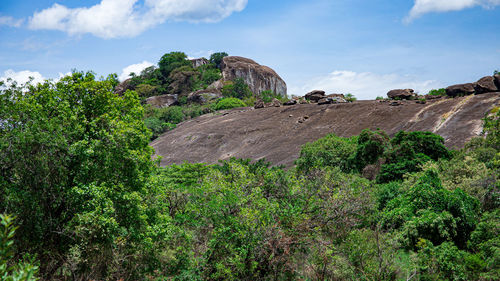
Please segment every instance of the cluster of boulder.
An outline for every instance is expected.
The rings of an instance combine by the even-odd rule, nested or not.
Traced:
[[[319,90],[315,90],[308,93],[304,96],[306,100],[311,102],[312,103],[316,103],[320,105],[325,104],[329,104],[346,103],[347,101],[344,95],[342,94],[333,94],[327,95],[326,96],[325,91]]]
[[[446,94],[451,97],[462,96],[476,94],[481,94],[500,91],[500,74],[496,74],[493,76],[487,76],[480,79],[477,82],[454,85],[450,86],[446,88]]]
[[[446,96],[451,97],[465,96],[470,95],[477,94],[481,94],[500,91],[500,74],[496,74],[493,76],[487,76],[480,79],[476,82],[472,83],[459,84],[450,86],[445,89]],[[412,100],[416,99],[420,97],[415,93],[413,89],[396,89],[388,92],[387,95],[390,100]],[[442,96],[430,95],[420,96],[426,100],[438,99],[444,97]],[[425,101],[417,100],[417,103],[425,103]]]
[[[240,78],[244,80],[254,94],[259,94],[264,91],[271,91],[281,96],[286,97],[287,93],[287,87],[284,81],[275,71],[268,67],[261,65],[250,59],[236,56],[229,56],[222,59],[221,67],[222,79],[215,82],[205,89],[192,92],[187,94],[187,102],[203,104],[216,99],[222,98],[222,89],[225,81],[231,81]],[[166,107],[180,104],[178,99],[182,96],[178,94],[168,94],[166,95],[156,96],[146,99],[146,103],[156,107]],[[191,60],[194,68],[210,63],[207,59],[201,58]],[[117,88],[126,90],[128,81],[126,80],[120,84]]]

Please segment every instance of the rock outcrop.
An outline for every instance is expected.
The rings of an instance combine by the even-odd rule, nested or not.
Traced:
[[[482,78],[475,83],[475,90],[476,94],[481,94],[491,92],[495,92],[499,90],[496,84],[495,83],[495,78],[492,76],[487,76]]]
[[[319,90],[313,90],[305,95],[304,98],[309,101],[316,102],[317,102],[325,97],[325,91]]]
[[[190,60],[192,63],[193,68],[196,68],[210,63],[209,62],[206,58],[197,58],[199,59],[194,59]]]
[[[405,100],[412,99],[416,96],[413,89],[394,89],[396,90],[392,90],[387,93],[388,98],[393,99]]]
[[[195,92],[190,93],[187,98],[188,103],[195,103],[204,104],[210,101],[212,101],[222,97],[222,96],[221,92],[216,89],[210,88],[208,88],[203,90],[199,90]]]
[[[126,90],[130,89],[130,84],[131,78],[127,79],[117,85],[114,90],[114,93],[120,95],[120,96],[123,95],[124,92],[126,92]]]
[[[148,104],[154,107],[160,108],[165,107],[176,105],[178,105],[178,95],[163,95],[159,96],[156,96],[150,97],[146,99],[146,104]]]
[[[264,91],[269,90],[284,97],[287,95],[287,87],[285,81],[272,69],[266,66],[261,65],[250,59],[236,56],[224,57],[221,67],[223,78],[224,81],[233,80],[237,78],[242,78],[247,83],[254,94],[259,94]]]
[[[451,97],[464,96],[471,95],[475,93],[475,83],[467,83],[463,84],[459,84],[450,86],[446,88],[446,95]]]
[[[400,106],[389,106],[390,102],[368,101],[357,101],[353,103],[332,104],[328,105],[306,104],[282,107],[272,107],[255,110],[250,108],[229,110],[219,114],[207,114],[179,124],[176,129],[167,132],[151,143],[157,154],[162,156],[161,165],[187,162],[215,163],[232,157],[257,160],[264,158],[276,165],[293,166],[294,160],[299,156],[301,146],[331,133],[344,137],[358,135],[364,128],[373,130],[380,128],[392,136],[401,130],[410,131],[430,131],[441,135],[445,140],[445,145],[450,148],[455,147],[460,148],[473,137],[481,135],[483,119],[487,112],[500,104],[500,93],[486,93],[485,94],[462,97],[430,100],[425,104],[418,104],[413,101],[396,101]]]

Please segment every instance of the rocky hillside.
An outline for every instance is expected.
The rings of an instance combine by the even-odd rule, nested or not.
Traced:
[[[299,153],[301,145],[332,133],[346,137],[359,134],[363,129],[382,129],[392,135],[401,130],[414,131],[431,131],[444,137],[448,147],[461,147],[474,136],[480,135],[482,128],[482,119],[489,110],[500,104],[500,92],[461,97],[429,99],[426,103],[413,100],[389,101],[359,101],[351,103],[325,104],[297,104],[289,106],[269,107],[260,109],[246,108],[236,109],[205,115],[182,123],[175,129],[164,134],[151,144],[158,156],[162,156],[161,164],[165,165],[187,161],[212,163],[232,157],[241,158],[250,158],[256,160],[264,158],[276,165],[292,166]]]

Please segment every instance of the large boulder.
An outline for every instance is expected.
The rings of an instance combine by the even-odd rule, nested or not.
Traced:
[[[495,92],[499,90],[496,84],[495,83],[495,78],[492,76],[487,76],[482,78],[475,83],[475,90],[476,94],[481,94],[491,92]]]
[[[325,91],[319,90],[314,90],[304,95],[305,99],[310,101],[317,102],[322,99],[325,98]]]
[[[465,84],[459,84],[450,86],[446,88],[446,95],[451,97],[464,96],[471,95],[475,93],[475,84],[473,83],[467,83]]]
[[[209,62],[206,58],[199,58],[197,59],[192,59],[190,60],[192,64],[193,68],[196,68],[210,63]]]
[[[495,83],[496,85],[499,90],[500,90],[500,74],[496,74],[494,75]]]
[[[223,62],[221,64],[222,76],[225,81],[234,80],[237,78],[242,78],[254,94],[258,95],[264,91],[269,90],[286,98],[287,92],[287,87],[285,81],[272,69],[266,66],[261,65],[250,59],[236,56],[228,56],[223,58]]]
[[[389,91],[387,94],[388,98],[393,99],[404,100],[402,99],[406,100],[414,98],[416,95],[413,89],[396,89]]]
[[[178,102],[178,95],[163,95],[159,96],[156,96],[150,97],[146,99],[146,104],[148,104],[154,107],[158,108],[167,107],[180,104]]]
[[[200,90],[190,93],[187,97],[187,101],[190,103],[195,103],[204,104],[208,102],[208,101],[212,101],[221,98],[222,96],[221,92],[216,89],[203,89],[205,90]]]

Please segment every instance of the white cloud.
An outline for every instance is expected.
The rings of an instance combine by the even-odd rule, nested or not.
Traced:
[[[0,26],[5,25],[5,26],[16,27],[20,27],[22,24],[24,20],[22,19],[16,19],[12,17],[8,16],[0,16]]]
[[[51,7],[35,13],[30,19],[29,24],[30,29],[39,29],[60,30],[73,35],[89,33],[102,38],[133,37],[154,26],[163,23],[168,20],[194,22],[217,22],[229,16],[234,12],[239,12],[245,8],[248,0],[147,0],[143,1],[135,0],[103,0],[98,4],[90,7],[70,8],[56,3]]]
[[[325,90],[327,94],[334,93],[352,93],[359,99],[363,100],[370,99],[374,99],[378,96],[382,96],[386,97],[387,92],[393,89],[402,89],[411,88],[422,94],[426,94],[429,90],[442,87],[442,84],[433,80],[422,81],[410,76],[403,76],[396,74],[390,74],[384,75],[368,72],[359,73],[351,71],[335,71],[330,74],[312,79],[301,86],[295,87],[292,86],[289,90],[291,95],[301,96],[313,90]]]
[[[130,73],[140,74],[142,70],[143,70],[146,68],[154,65],[153,63],[146,61],[141,62],[143,63],[133,64],[128,66],[123,69],[121,75],[120,73],[119,80],[122,81],[123,81],[129,78],[130,77]]]
[[[415,0],[415,3],[409,14],[404,21],[409,22],[423,15],[424,14],[432,12],[440,12],[457,11],[476,6],[481,6],[485,8],[490,8],[494,6],[500,5],[500,0]]]
[[[29,81],[31,76],[33,78],[33,82],[34,84],[43,82],[45,78],[38,72],[35,72],[27,70],[17,72],[11,69],[7,70],[6,70],[0,78],[0,81],[2,81],[8,84],[10,83],[6,80],[10,79],[9,78],[18,83],[19,84],[23,84]]]

